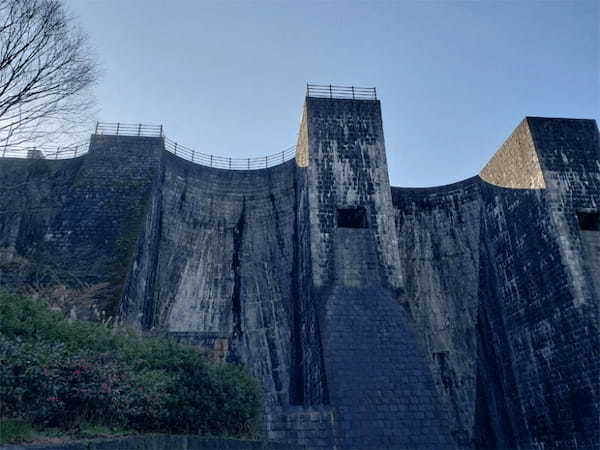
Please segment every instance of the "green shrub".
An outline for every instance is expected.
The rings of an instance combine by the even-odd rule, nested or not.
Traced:
[[[78,429],[83,423],[142,431],[240,436],[255,436],[260,428],[261,402],[259,385],[243,369],[228,364],[210,361],[195,349],[166,340],[143,338],[128,332],[92,323],[66,321],[60,313],[51,311],[41,302],[17,296],[0,293],[0,406],[5,416],[22,419],[36,426]]]

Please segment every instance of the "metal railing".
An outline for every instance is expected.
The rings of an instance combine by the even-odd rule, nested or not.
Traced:
[[[5,146],[0,148],[0,157],[5,158],[45,159],[57,160],[58,159],[69,159],[84,155],[89,151],[89,141],[75,145],[60,147],[49,147],[51,146],[35,147],[17,146],[13,147]]]
[[[240,158],[224,157],[200,152],[180,144],[165,137],[165,149],[177,156],[195,163],[216,168],[236,170],[252,170],[271,167],[285,162],[295,157],[295,145],[279,152],[261,157],[245,158]]]
[[[255,170],[275,166],[295,158],[295,146],[289,147],[279,152],[261,157],[243,158],[224,157],[201,152],[178,143],[164,136],[162,125],[153,125],[98,122],[95,129],[97,135],[133,136],[150,137],[163,137],[164,149],[177,156],[197,164],[217,168],[235,170]],[[11,158],[50,159],[65,159],[80,156],[88,152],[89,148],[89,141],[77,145],[62,147],[0,147],[0,157]]]
[[[306,97],[326,98],[337,99],[371,100],[377,100],[376,88],[367,88],[351,86],[325,85],[315,84],[308,83],[306,91]]]
[[[164,137],[164,148],[177,156],[197,164],[203,165],[216,168],[236,170],[252,170],[271,167],[282,163],[295,157],[295,146],[290,147],[280,152],[261,157],[243,158],[224,157],[201,152],[194,149],[178,143],[164,136],[162,125],[131,124],[127,123],[116,123],[98,122],[96,126],[96,134],[153,137]]]
[[[101,134],[111,135],[151,137],[163,137],[163,125],[132,124],[130,123],[122,123],[118,122],[114,123],[108,122],[97,122],[95,130],[95,135],[103,135]]]

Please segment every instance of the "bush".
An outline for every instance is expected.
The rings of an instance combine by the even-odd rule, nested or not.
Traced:
[[[50,311],[43,303],[22,297],[0,293],[0,406],[5,416],[23,420],[37,426],[76,429],[83,423],[148,432],[185,433],[249,437],[258,435],[262,410],[259,386],[243,369],[228,364],[210,361],[194,348],[155,338],[143,338],[125,331],[85,322],[67,322],[60,313]]]

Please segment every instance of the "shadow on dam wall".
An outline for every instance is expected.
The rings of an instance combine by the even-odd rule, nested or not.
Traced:
[[[0,286],[19,287],[40,279],[77,289],[79,280],[90,286],[101,286],[86,305],[67,305],[80,318],[93,318],[92,308],[117,316],[144,334],[168,334],[195,345],[212,347],[222,358],[246,366],[263,384],[265,396],[265,430],[269,438],[302,444],[310,448],[428,448],[501,449],[593,448],[600,446],[600,352],[599,322],[600,176],[598,128],[593,120],[526,118],[478,176],[437,188],[398,188],[389,186],[380,104],[376,99],[333,98],[306,98],[295,159],[261,170],[227,170],[195,164],[165,150],[163,137],[93,135],[88,154],[70,160],[0,158]]]

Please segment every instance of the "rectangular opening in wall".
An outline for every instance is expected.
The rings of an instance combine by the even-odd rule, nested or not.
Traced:
[[[337,226],[340,228],[368,228],[367,218],[366,211],[364,207],[356,207],[354,208],[341,208],[337,209]]]
[[[582,231],[600,231],[600,211],[586,210],[584,211],[577,211],[577,215],[579,226]]]

